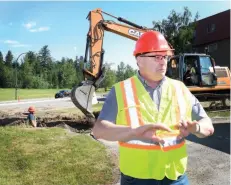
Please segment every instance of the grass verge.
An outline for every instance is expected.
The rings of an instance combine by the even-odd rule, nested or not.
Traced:
[[[40,111],[35,114],[38,116],[44,116],[44,114],[52,114],[57,115],[55,114],[62,115],[67,115],[65,116],[69,115],[76,116],[81,116],[85,117],[85,116],[78,108],[74,107],[75,108],[63,108],[52,110]],[[95,112],[100,112],[103,106],[103,103],[97,103],[99,104],[92,105],[92,111]]]
[[[230,117],[230,111],[224,111],[222,112],[207,112],[208,116],[212,118],[217,117]]]
[[[18,98],[21,100],[25,99],[42,98],[53,98],[58,91],[62,89],[18,89],[17,94]],[[16,100],[15,99],[15,89],[13,88],[0,88],[0,101]],[[100,93],[108,93],[110,89],[109,89],[105,92],[104,88],[100,88],[95,92]]]
[[[77,185],[77,184],[81,185],[86,184],[90,185],[101,184],[109,184],[112,182],[113,176],[112,172],[113,166],[104,146],[94,141],[89,137],[85,135],[80,135],[67,133],[64,129],[59,128],[43,129],[23,129],[19,127],[2,127],[0,130],[0,183],[6,185],[45,185],[53,184],[60,185]]]
[[[59,90],[60,89],[18,89],[18,94],[17,92],[18,97],[21,100],[25,99],[42,98],[53,98],[55,95]],[[0,88],[0,101],[16,100],[15,99],[15,89],[11,88],[5,88],[7,89]]]

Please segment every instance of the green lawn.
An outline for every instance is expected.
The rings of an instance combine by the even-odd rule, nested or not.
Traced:
[[[20,100],[26,99],[39,98],[48,98],[52,97],[53,98],[58,91],[62,89],[18,89],[17,95]],[[15,99],[15,89],[13,88],[0,88],[0,101],[16,100]],[[95,92],[100,93],[105,93],[104,88],[100,88]],[[109,88],[107,92],[110,90]]]
[[[96,92],[101,93],[109,92],[111,88],[107,88],[107,91],[105,91],[105,88],[98,88],[96,91]]]
[[[20,100],[26,99],[37,98],[45,98],[54,97],[56,92],[60,91],[58,90],[60,89],[18,89],[18,93],[17,93]],[[5,88],[7,89],[0,88],[0,101],[15,100],[15,89],[11,88]]]
[[[113,172],[114,164],[110,161],[110,156],[106,153],[105,148],[102,144],[93,140],[88,135],[83,135],[71,134],[63,129],[59,128],[40,129],[16,127],[1,127],[0,130],[0,183],[6,185],[54,185],[81,185],[85,184],[89,185],[102,184],[111,184],[113,180]]]

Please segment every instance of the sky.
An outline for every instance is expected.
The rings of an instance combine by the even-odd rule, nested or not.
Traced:
[[[192,13],[193,18],[198,11],[201,19],[229,9],[230,9],[230,1],[147,1],[145,2],[137,1],[71,1],[67,2],[63,1],[52,1],[48,2],[44,1],[40,1],[6,2],[0,1],[0,50],[5,57],[8,50],[11,50],[15,58],[21,53],[29,51],[33,51],[37,53],[46,44],[50,50],[52,57],[59,61],[63,57],[75,59],[76,56],[84,56],[86,44],[86,37],[89,27],[89,22],[86,18],[89,12],[94,9],[100,8],[105,12],[109,13],[117,17],[122,17],[136,24],[152,28],[152,21],[160,21],[167,18],[173,8],[177,12],[183,12],[183,9],[186,5]],[[135,42],[124,37],[105,31],[105,35],[103,43],[103,47],[105,51],[104,61],[112,64],[112,68],[116,69],[117,65],[122,61],[136,69],[137,68],[135,60],[132,54],[135,46]],[[118,21],[110,17],[104,15],[104,19]]]

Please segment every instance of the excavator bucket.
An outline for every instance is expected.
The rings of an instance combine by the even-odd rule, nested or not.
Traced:
[[[95,91],[95,86],[86,82],[85,82],[81,85],[76,86],[72,89],[71,94],[71,99],[72,101],[75,105],[78,108],[89,118],[95,118],[94,114],[92,112],[92,103],[93,95]]]

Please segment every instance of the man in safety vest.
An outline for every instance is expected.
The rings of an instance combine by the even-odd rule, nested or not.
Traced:
[[[188,157],[184,138],[190,134],[193,134],[201,138],[209,136],[213,134],[214,130],[211,120],[208,116],[199,102],[182,82],[171,79],[165,76],[168,58],[173,55],[173,49],[169,45],[162,34],[156,31],[150,31],[143,34],[136,43],[134,54],[136,58],[139,70],[137,75],[118,83],[111,89],[93,129],[93,133],[96,138],[106,140],[119,142],[120,159],[121,185],[131,184],[142,185],[148,184],[175,185],[184,185],[189,184],[186,174],[187,162]]]

